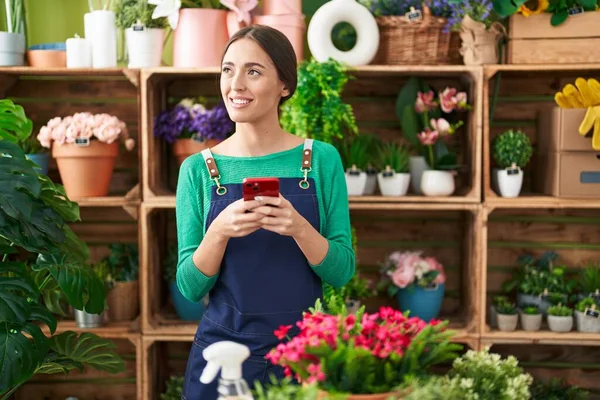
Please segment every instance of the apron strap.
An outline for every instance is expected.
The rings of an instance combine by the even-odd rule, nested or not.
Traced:
[[[207,148],[201,152],[211,179],[214,180],[217,186],[216,193],[221,196],[227,193],[227,187],[221,186],[219,181],[221,178],[221,176],[213,156],[209,148]]]
[[[308,174],[312,169],[312,153],[313,139],[305,139],[304,144],[302,160],[301,170],[304,174],[304,178],[299,182],[299,187],[305,190],[311,186],[310,185],[307,179]]]

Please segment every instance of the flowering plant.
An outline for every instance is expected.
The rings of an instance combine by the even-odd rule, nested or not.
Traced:
[[[203,104],[202,99],[185,98],[178,103],[173,109],[162,112],[156,117],[154,125],[154,136],[163,138],[167,142],[171,144],[177,139],[186,139],[207,140],[211,139],[222,140],[226,138],[232,131],[234,127],[234,122],[230,119],[225,106],[221,100],[212,110],[207,110]]]
[[[397,252],[391,253],[384,263],[381,270],[383,278],[379,286],[387,286],[389,294],[393,296],[401,288],[410,288],[416,285],[424,288],[439,284],[445,283],[446,277],[443,265],[438,262],[434,257],[422,257],[420,252]]]
[[[451,3],[450,9],[451,13],[444,31],[460,31],[462,22],[465,17],[468,16],[474,21],[479,22],[484,24],[486,28],[489,28],[498,18],[493,9],[493,0],[458,0]]]
[[[543,13],[548,13],[552,14],[550,21],[552,26],[558,26],[565,22],[570,15],[577,15],[586,12],[597,11],[597,0],[494,0],[494,10],[503,18],[519,13],[526,17]]]
[[[238,17],[238,22],[244,21],[248,26],[250,23],[250,12],[258,5],[258,0],[148,0],[148,3],[156,6],[152,15],[152,19],[167,18],[172,29],[176,29],[179,19],[179,10],[182,8],[197,8],[222,9],[226,7],[235,12]]]
[[[409,318],[406,314],[388,307],[381,307],[377,313],[368,314],[360,310],[355,314],[348,315],[344,312],[338,315],[327,315],[318,310],[305,313],[302,320],[296,324],[300,331],[294,338],[285,343],[281,343],[269,352],[266,358],[274,364],[284,367],[286,376],[293,376],[301,382],[317,384],[319,388],[330,393],[345,393],[349,394],[382,393],[397,390],[404,382],[406,377],[425,374],[429,367],[456,358],[457,352],[463,346],[449,342],[454,333],[446,329],[447,322],[432,320],[429,324],[416,317]],[[292,326],[281,326],[274,334],[281,340],[286,337]]]
[[[105,113],[99,114],[92,114],[88,112],[81,112],[64,118],[58,117],[53,118],[44,126],[39,131],[37,138],[41,145],[46,148],[50,148],[52,141],[60,145],[65,143],[69,144],[78,143],[86,140],[90,141],[95,139],[108,144],[112,143],[119,138],[125,139],[125,143],[127,150],[131,150],[135,145],[135,141],[129,137],[127,128],[125,123],[116,117]]]
[[[375,17],[386,16],[403,16],[413,8],[416,10],[422,10],[424,2],[423,0],[358,0],[359,3],[368,8]],[[454,0],[433,0],[426,2],[432,16],[446,18],[451,15],[451,4]]]

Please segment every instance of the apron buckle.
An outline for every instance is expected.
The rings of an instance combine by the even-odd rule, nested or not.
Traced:
[[[220,175],[218,176],[213,178],[217,186],[216,193],[220,196],[222,196],[226,194],[227,193],[227,189],[225,186],[221,186],[220,181],[219,183]]]
[[[299,182],[300,189],[301,188],[305,190],[309,188],[310,187],[310,183],[308,182],[307,177],[308,173],[313,169],[311,167],[307,168],[305,168],[301,167],[301,172],[302,170],[304,174],[304,178]]]

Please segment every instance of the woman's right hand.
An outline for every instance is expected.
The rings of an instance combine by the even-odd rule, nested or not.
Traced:
[[[260,221],[266,215],[256,212],[251,211],[263,204],[255,200],[246,201],[239,199],[228,206],[217,216],[211,224],[209,229],[211,230],[221,238],[225,240],[234,237],[241,237],[246,236],[260,229],[261,225]]]

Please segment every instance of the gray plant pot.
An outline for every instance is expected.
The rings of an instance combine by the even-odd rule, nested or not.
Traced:
[[[573,325],[573,316],[556,316],[548,315],[547,319],[550,330],[554,332],[571,332]]]
[[[77,327],[82,328],[95,328],[103,326],[104,322],[104,312],[100,314],[91,314],[87,312],[79,310],[74,310],[74,315]]]
[[[539,296],[526,294],[518,293],[517,297],[517,301],[518,307],[522,308],[528,304],[536,304],[543,315],[547,315],[547,309],[551,306],[550,302],[546,300],[542,300]]]
[[[595,333],[600,332],[600,319],[593,318],[591,317],[585,316],[583,312],[575,310],[575,318],[577,330],[580,332],[588,332]]]
[[[501,331],[515,331],[518,323],[518,314],[502,314],[498,313],[497,316],[498,329]]]
[[[497,312],[493,305],[490,305],[489,308],[489,323],[491,328],[496,328],[497,326]]]
[[[541,327],[542,319],[543,315],[541,314],[533,315],[521,313],[520,315],[521,321],[521,326],[523,330],[528,331],[539,331]]]
[[[0,66],[21,66],[25,64],[25,35],[20,33],[0,32]]]

